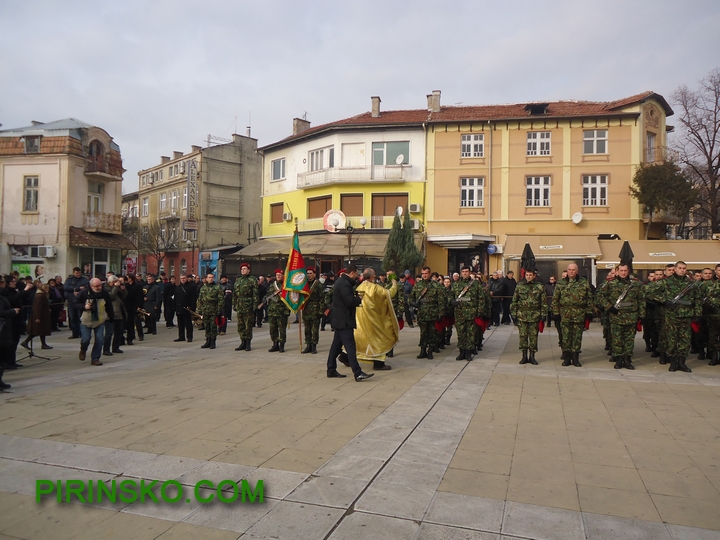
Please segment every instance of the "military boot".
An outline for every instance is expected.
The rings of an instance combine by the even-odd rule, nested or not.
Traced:
[[[654,358],[660,357],[660,353],[657,350],[655,346],[653,346],[652,351],[650,355],[653,359]]]
[[[624,367],[629,370],[634,370],[635,368],[632,363],[632,360],[630,355],[625,355],[624,358]]]
[[[451,336],[450,338],[450,336],[446,336],[445,339],[445,345],[450,345]]]
[[[466,357],[466,351],[460,348],[458,356],[456,358],[457,361],[464,360]]]
[[[246,343],[245,350],[246,351],[251,351],[251,339],[248,339]]]
[[[571,363],[571,353],[569,352],[563,351],[561,358],[563,359],[562,366],[569,366]]]
[[[535,358],[535,352],[533,351],[532,350],[529,354],[528,362],[533,365],[538,365],[538,363]]]
[[[645,340],[646,345],[645,352],[652,352],[653,349],[651,344],[650,340]]]
[[[428,347],[427,350],[427,358],[431,360],[434,359],[433,352],[433,347]]]
[[[285,351],[284,346],[284,342],[278,342],[278,349],[280,353],[284,353]]]
[[[659,362],[661,365],[665,365],[668,363],[668,359],[666,353],[660,353],[659,356]]]
[[[267,351],[269,352],[275,352],[279,351],[279,342],[275,341],[274,343],[273,341],[273,346]]]
[[[214,337],[210,339],[210,342],[209,349],[215,349],[216,347],[216,338]]]
[[[623,366],[623,357],[621,356],[613,356],[612,358],[611,356],[611,361],[615,361],[614,365],[614,369],[621,369]]]
[[[311,344],[311,353],[313,354],[317,354],[317,351],[316,344]]]
[[[439,353],[440,351],[440,349],[438,345],[437,344],[432,347],[428,347],[428,353],[432,352],[436,352]]]
[[[576,352],[572,353],[572,365],[576,367],[581,367],[581,364],[579,360],[579,352]]]
[[[713,352],[710,356],[710,361],[708,365],[711,366],[715,366],[719,364],[720,363],[719,358],[718,352]]]
[[[669,370],[671,372],[676,372],[678,367],[677,357],[670,357],[669,360],[670,365]]]
[[[686,366],[686,358],[682,356],[678,358],[677,369],[684,372],[689,373],[693,371],[690,368]]]
[[[312,349],[311,344],[308,343],[305,348],[301,351],[301,354],[304,354],[311,353]]]
[[[527,349],[523,349],[522,352],[522,357],[519,363],[519,364],[523,365],[527,363],[528,362],[528,358]]]
[[[419,354],[416,358],[421,359],[428,358],[428,354],[425,347],[421,347],[421,350]]]
[[[701,348],[699,353],[698,356],[698,360],[704,360],[708,357],[706,357],[705,348]]]
[[[445,344],[443,339],[436,347],[436,349],[440,349],[441,350],[445,348]],[[434,351],[437,352],[439,352],[439,350]]]
[[[470,361],[472,361],[474,356],[472,352],[473,351],[466,350],[465,353],[465,360]]]
[[[201,348],[210,348],[211,339],[208,337],[206,337],[206,341],[205,341],[204,345],[201,346]]]
[[[241,344],[236,348],[233,350],[238,351],[242,351],[246,350],[247,342],[247,340],[242,340]]]

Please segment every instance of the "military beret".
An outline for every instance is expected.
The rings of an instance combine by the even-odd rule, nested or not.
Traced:
[[[307,271],[311,271],[315,273],[316,273],[316,271],[315,267],[307,267],[306,269],[306,273]]]
[[[245,267],[248,268],[250,268],[250,264],[246,262],[242,262],[244,263],[241,263],[240,267],[241,269]]]
[[[275,269],[274,273],[277,274],[279,273],[282,274],[285,272],[282,269],[278,268],[279,269]]]

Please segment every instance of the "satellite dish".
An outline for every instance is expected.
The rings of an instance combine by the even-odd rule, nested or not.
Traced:
[[[402,217],[403,213],[403,208],[402,206],[398,206],[396,210],[396,214],[398,217]]]
[[[323,217],[323,226],[328,232],[335,233],[341,229],[345,229],[346,223],[346,216],[341,210],[331,209],[326,212]]]
[[[573,223],[577,225],[578,224],[582,221],[583,217],[583,214],[580,212],[575,212],[577,213],[573,214],[571,219]]]
[[[405,159],[404,154],[399,154],[396,158],[395,162],[396,162],[397,165],[399,165],[403,164],[404,160]]]

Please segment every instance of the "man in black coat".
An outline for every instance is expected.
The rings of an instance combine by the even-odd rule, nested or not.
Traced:
[[[69,339],[75,339],[80,337],[80,319],[82,312],[75,307],[77,298],[81,291],[89,289],[89,281],[86,277],[82,275],[82,270],[78,267],[74,267],[72,275],[67,278],[64,284],[64,292],[68,307],[68,321],[72,334]]]
[[[488,287],[489,293],[492,299],[491,324],[494,326],[500,326],[500,316],[502,305],[502,297],[504,294],[504,282],[498,276],[497,272],[493,272],[490,279],[489,278]]]
[[[193,342],[193,324],[192,317],[187,308],[194,311],[196,310],[197,294],[197,288],[193,282],[189,281],[186,275],[182,274],[180,277],[180,283],[175,290],[175,307],[178,323],[178,338],[173,341],[178,342],[184,341]]]
[[[510,312],[510,306],[517,284],[512,271],[508,271],[506,277],[502,279],[503,285],[503,294],[504,298],[502,300],[503,315],[501,323],[508,325],[512,323]]]
[[[4,294],[0,294],[0,391],[9,389],[12,385],[3,382],[2,377],[7,364],[10,360],[14,361],[17,344],[14,340],[13,336],[12,323],[13,319],[17,318],[21,309],[17,307],[12,307],[9,301]],[[5,293],[5,281],[2,275],[0,275],[0,289]]]
[[[176,312],[174,304],[174,298],[177,285],[176,284],[176,278],[174,275],[169,277],[169,281],[165,284],[163,292],[163,307],[165,315],[166,327],[170,328],[175,326],[174,321],[174,317]]]
[[[346,271],[336,282],[333,288],[333,301],[332,306],[333,312],[332,327],[335,331],[327,362],[327,378],[338,378],[347,377],[337,372],[337,358],[344,346],[348,359],[347,365],[352,369],[356,381],[360,382],[373,376],[375,374],[367,374],[362,371],[358,363],[356,355],[356,346],[354,336],[354,330],[356,326],[355,312],[357,307],[361,305],[361,298],[353,291],[358,275],[357,266],[349,264]]]
[[[143,309],[151,315],[146,317],[146,326],[149,334],[157,335],[157,331],[156,324],[160,311],[162,300],[162,293],[160,287],[156,282],[154,274],[147,274],[147,284],[144,289],[144,298]]]
[[[127,345],[134,345],[135,334],[136,330],[139,341],[144,341],[144,335],[141,320],[139,316],[138,309],[143,307],[143,291],[142,286],[137,280],[136,276],[129,274],[127,277],[126,290],[129,292],[125,299],[125,303],[127,318],[125,326],[127,331]]]

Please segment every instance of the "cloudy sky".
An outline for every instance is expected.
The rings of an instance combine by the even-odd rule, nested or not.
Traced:
[[[202,145],[209,134],[228,139],[235,130],[244,135],[247,124],[262,146],[291,134],[292,118],[306,116],[314,126],[370,110],[370,96],[381,95],[383,110],[426,107],[426,94],[441,89],[443,104],[486,104],[565,99],[611,101],[650,89],[668,97],[681,83],[692,87],[711,70],[720,67],[720,4],[717,0],[493,1],[463,0],[299,1],[218,0],[22,1],[0,0],[0,129],[26,126],[33,120],[48,122],[71,116],[106,129],[121,147],[125,169],[124,191],[137,190],[137,171],[158,164],[160,156]]]

